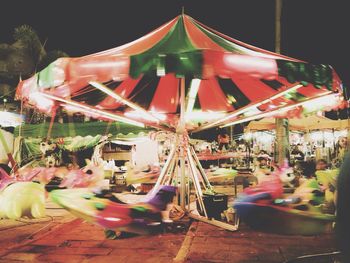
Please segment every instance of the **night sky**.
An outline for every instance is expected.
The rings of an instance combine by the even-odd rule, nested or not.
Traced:
[[[265,49],[274,51],[274,0],[192,0],[183,1],[177,0],[129,0],[125,1],[117,0],[101,0],[97,1],[67,0],[47,1],[36,0],[28,1],[2,0],[0,7],[0,43],[4,42],[11,43],[11,38],[14,27],[23,24],[31,25],[39,34],[43,42],[46,38],[48,49],[60,49],[66,52],[71,56],[80,56],[118,46],[136,39],[158,27],[181,13],[181,7],[185,6],[185,13],[213,28],[232,37]],[[350,65],[349,60],[349,26],[347,15],[346,1],[336,0],[284,0],[283,4],[282,27],[282,53],[294,57],[311,62],[332,64],[348,87],[350,83],[348,71]]]

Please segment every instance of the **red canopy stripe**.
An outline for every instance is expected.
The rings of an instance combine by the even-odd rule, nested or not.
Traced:
[[[248,78],[243,76],[243,77],[239,74],[232,74],[231,78],[240,88],[243,93],[253,102],[255,102],[261,99],[261,97],[273,96],[275,94],[275,90],[258,79],[256,78]]]
[[[209,78],[211,79],[201,81],[200,86],[198,92],[199,101],[201,106],[202,111],[233,111],[234,109],[232,105],[228,103],[228,101],[226,96],[219,85],[216,79],[217,78]]]
[[[155,111],[161,113],[176,113],[179,102],[179,79],[173,74],[168,74],[161,78],[157,88],[150,105],[149,108],[150,111]]]
[[[201,49],[209,49],[219,51],[226,51],[225,49],[213,41],[194,25],[192,21],[190,20],[188,16],[184,16],[184,23],[187,34],[192,43],[196,48]]]
[[[342,83],[342,82],[339,76],[335,70],[333,69],[332,73],[333,77],[333,90],[336,90],[341,91]]]
[[[298,89],[298,93],[299,93],[307,97],[310,97],[317,96],[324,91],[324,92],[329,91],[325,88],[323,86],[321,90],[317,88],[310,84],[306,85],[308,86],[304,86]],[[279,76],[278,79],[279,82],[287,86],[291,86],[292,85],[288,80],[283,77]],[[295,82],[294,85],[296,84]]]
[[[137,79],[135,79],[129,78],[122,82],[114,91],[120,95],[121,96],[127,98],[131,93],[139,81],[140,81],[141,77]],[[113,98],[108,96],[101,102],[100,101],[99,107],[107,109],[116,109],[122,105],[122,103]]]
[[[143,75],[139,82],[137,83],[135,87],[127,98],[129,100],[146,110],[148,109],[150,105],[158,86],[161,79],[160,77],[149,75]]]

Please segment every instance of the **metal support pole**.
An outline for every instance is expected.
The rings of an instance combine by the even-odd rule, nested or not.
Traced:
[[[276,140],[275,157],[275,161],[279,166],[283,165],[285,159],[289,159],[289,142],[288,123],[288,119],[282,119],[276,118]],[[275,8],[276,6],[275,15],[275,49],[276,53],[281,53],[281,26],[282,4],[282,0],[275,0]]]
[[[180,148],[180,175],[181,173],[180,182],[180,204],[181,208],[185,210],[185,206],[186,188],[186,178],[185,159],[185,150],[183,145],[181,145]]]
[[[178,183],[178,179],[177,177],[178,171],[178,163],[179,161],[178,154],[175,154],[174,159],[174,161],[170,170],[169,169],[170,173],[169,180],[169,184],[172,184],[174,180],[174,176],[175,178],[175,183],[177,187]]]
[[[198,168],[204,184],[204,188],[212,190],[212,187],[210,183],[202,166],[197,156],[193,147],[190,147],[191,154],[194,160],[194,161]]]
[[[207,216],[208,218],[205,206],[203,200],[203,195],[199,180],[198,179],[197,169],[195,165],[193,160],[192,155],[188,154],[187,156],[188,160],[188,163],[191,171],[191,175],[195,189],[197,199],[200,206],[201,212],[202,210],[206,218]]]
[[[189,177],[187,177],[186,186],[187,195],[186,197],[188,201],[187,204],[187,210],[185,211],[190,211],[191,199],[190,200],[191,196],[191,182]],[[190,167],[188,167],[188,170],[190,170]]]
[[[185,210],[186,185],[186,181],[185,156],[187,154],[185,148],[185,133],[186,135],[185,126],[185,79],[181,77],[180,84],[180,118],[179,123],[177,129],[177,143],[179,146],[180,171],[181,176],[180,181],[180,204],[181,208]]]
[[[162,170],[154,187],[152,190],[152,193],[160,186],[162,182],[172,160],[176,150],[176,145],[174,145],[171,150],[169,154],[165,164]]]
[[[167,185],[172,185],[176,167],[177,166],[178,158],[176,152],[175,154],[172,161],[169,166],[169,168],[163,181],[162,184]]]
[[[164,174],[164,175],[161,181],[160,180],[160,185],[170,185],[171,183],[170,178],[169,180],[170,175],[168,174],[171,174],[173,172],[174,162],[175,159],[173,157],[168,167]]]

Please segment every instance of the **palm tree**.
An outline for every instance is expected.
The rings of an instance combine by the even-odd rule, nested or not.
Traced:
[[[45,42],[42,42],[34,29],[27,25],[22,25],[14,29],[13,37],[14,43],[12,44],[0,43],[0,85],[5,83],[15,87],[20,77],[27,78],[34,74],[38,70],[46,66],[59,57],[69,56],[64,52],[59,50],[45,51]]]
[[[13,37],[16,42],[22,46],[22,48],[26,50],[32,58],[36,65],[37,65],[40,60],[46,55],[46,52],[42,43],[38,35],[35,31],[34,29],[27,25],[23,25],[14,29]]]
[[[45,48],[46,39],[43,43],[37,33],[30,25],[21,25],[14,29],[13,37],[14,41],[12,44],[0,43],[0,102],[5,98],[8,102],[12,102],[16,87],[20,78],[28,78],[34,74],[39,70],[45,67],[58,58],[68,56],[65,52],[58,50],[47,51]]]
[[[44,43],[41,41],[38,35],[35,30],[31,27],[27,25],[22,25],[14,29],[13,37],[17,44],[23,48],[32,58],[34,62],[35,66],[32,73],[35,73],[38,69],[38,67],[43,68],[45,67],[55,60],[60,57],[64,57],[68,56],[66,53],[60,50],[53,50],[49,52],[45,50],[46,39]]]

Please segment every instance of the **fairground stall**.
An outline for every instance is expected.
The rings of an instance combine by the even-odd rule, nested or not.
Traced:
[[[347,139],[349,127],[349,119],[339,120],[332,120],[317,114],[305,117],[295,118],[289,119],[289,133],[290,151],[292,159],[298,154],[302,154],[301,159],[306,160],[313,159],[318,160],[323,159],[330,163],[333,161],[338,163],[342,158],[340,151],[346,147],[346,142],[341,142]],[[254,147],[254,152],[259,152],[260,150],[264,150],[273,155],[275,147],[275,127],[276,129],[275,119],[271,118],[265,118],[258,121],[253,121],[248,124],[245,131],[245,137]]]

